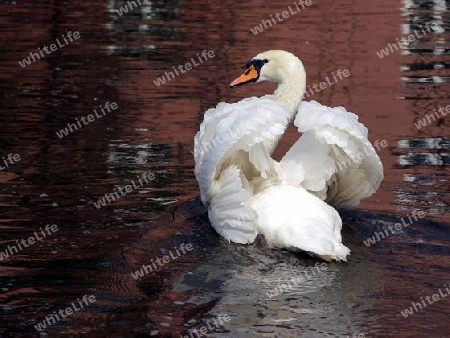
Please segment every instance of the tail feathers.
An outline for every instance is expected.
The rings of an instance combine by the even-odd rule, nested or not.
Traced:
[[[293,223],[289,222],[283,225],[280,229],[278,235],[283,241],[283,247],[284,246],[293,251],[300,250],[308,252],[310,255],[319,257],[327,261],[336,260],[341,260],[346,261],[346,257],[350,254],[350,250],[342,244],[333,231],[324,224],[322,220],[315,218],[303,219],[301,226],[296,222]],[[300,231],[303,229],[307,229],[307,231]]]
[[[332,259],[340,261],[341,260],[346,261],[347,257],[350,253],[350,249],[343,245],[336,236],[333,230],[328,227],[321,219],[315,218],[302,219],[301,225],[297,221],[293,222],[287,222],[281,226],[277,234],[278,239],[275,246],[284,247],[292,251],[296,251],[300,250],[308,252],[310,255],[319,257],[327,261],[331,261]]]
[[[341,243],[342,239],[341,235],[342,221],[336,210],[317,197],[311,194],[301,187],[295,187],[287,185],[274,185],[253,196],[248,204],[258,213],[257,226],[259,233],[263,234],[268,244],[274,247],[286,248],[295,251],[302,250],[326,260],[345,260],[351,251]]]
[[[256,226],[254,222],[257,217],[256,211],[242,204],[250,198],[250,192],[243,186],[248,186],[248,182],[242,182],[246,180],[240,173],[238,166],[230,166],[222,172],[218,180],[217,194],[211,200],[209,211],[209,218],[213,226],[218,233],[226,239],[233,242],[243,244],[252,243],[255,239],[257,235]]]

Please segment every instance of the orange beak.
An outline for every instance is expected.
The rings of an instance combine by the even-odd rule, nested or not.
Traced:
[[[259,73],[256,69],[254,65],[252,64],[245,72],[233,81],[230,85],[231,88],[238,86],[243,85],[250,82],[256,82],[259,77]]]

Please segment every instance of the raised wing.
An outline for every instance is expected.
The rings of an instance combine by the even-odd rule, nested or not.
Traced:
[[[368,131],[358,120],[358,116],[347,111],[342,107],[330,108],[313,101],[308,102],[302,101],[299,106],[299,110],[294,122],[298,129],[303,134],[282,159],[281,164],[284,180],[293,185],[300,185],[326,202],[334,206],[354,206],[359,204],[361,199],[367,198],[376,192],[383,178],[383,167],[379,158],[368,138]]]
[[[269,151],[270,145],[281,137],[285,130],[289,116],[288,109],[274,100],[273,96],[266,96],[261,98],[252,97],[234,104],[220,103],[216,108],[210,109],[205,113],[204,120],[194,141],[195,174],[199,183],[202,201],[209,207],[209,217],[214,228],[224,237],[234,242],[243,243],[252,242],[257,234],[254,222],[258,216],[251,208],[244,206],[260,182],[267,182],[267,178],[278,179],[278,163],[271,158]]]

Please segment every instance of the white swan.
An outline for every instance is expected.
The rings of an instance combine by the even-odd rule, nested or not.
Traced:
[[[255,97],[245,99],[233,104],[221,103],[206,112],[202,123],[194,141],[195,173],[200,189],[202,201],[208,208],[209,219],[218,233],[230,241],[244,244],[253,242],[258,234],[262,234],[270,246],[293,250],[302,250],[326,260],[345,260],[350,250],[342,244],[341,234],[342,222],[336,210],[327,203],[337,206],[354,206],[377,190],[383,177],[383,168],[380,160],[367,137],[367,129],[359,122],[356,115],[346,111],[343,107],[329,108],[314,101],[300,102],[306,90],[306,75],[302,62],[293,54],[279,50],[272,50],[257,55],[245,65],[248,70],[229,85],[233,87],[251,82],[270,81],[280,83],[273,96]],[[270,157],[285,130],[295,116],[294,123],[302,135],[279,163]]]

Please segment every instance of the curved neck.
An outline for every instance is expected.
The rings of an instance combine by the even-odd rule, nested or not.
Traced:
[[[295,68],[289,75],[281,80],[274,94],[277,101],[282,103],[289,109],[290,113],[288,121],[286,122],[285,129],[287,128],[289,124],[294,118],[298,110],[298,106],[306,91],[306,73],[301,62],[300,65]],[[265,144],[270,154],[272,154],[279,142],[281,135],[278,138],[270,140],[266,140]]]
[[[282,79],[274,93],[274,95],[278,101],[286,105],[291,113],[291,119],[293,119],[298,110],[298,106],[304,95],[306,91],[306,73],[303,66],[301,62],[300,62],[294,70],[290,72],[288,76]]]

